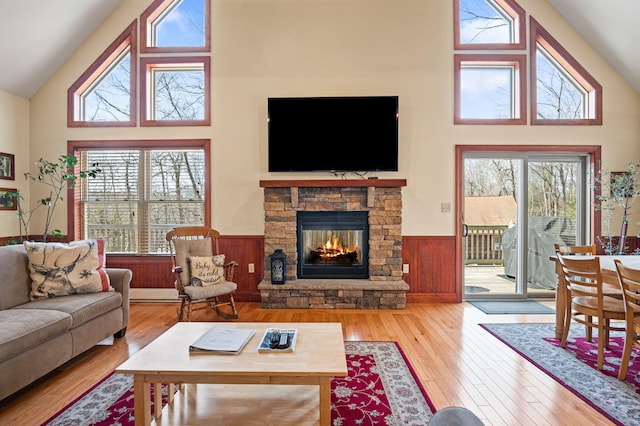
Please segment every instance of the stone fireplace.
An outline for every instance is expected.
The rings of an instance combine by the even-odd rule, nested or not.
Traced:
[[[362,308],[403,309],[406,303],[406,292],[409,287],[402,279],[402,199],[401,188],[407,184],[405,180],[370,180],[347,180],[261,181],[260,185],[264,188],[265,229],[264,237],[265,259],[265,279],[259,285],[263,308]],[[367,262],[365,274],[353,279],[341,272],[334,277],[307,278],[299,276],[299,272],[304,265],[304,248],[300,246],[297,230],[298,212],[359,212],[367,217]],[[282,285],[271,284],[269,256],[277,249],[281,249],[286,255],[286,282]]]

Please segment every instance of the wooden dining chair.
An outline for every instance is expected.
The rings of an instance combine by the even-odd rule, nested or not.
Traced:
[[[585,325],[586,341],[592,341],[592,329],[598,329],[598,351],[597,366],[600,371],[603,367],[603,358],[604,348],[609,346],[609,331],[625,331],[624,323],[619,325],[618,321],[625,322],[625,309],[622,301],[603,294],[603,284],[599,258],[595,257],[568,256],[558,255],[558,261],[561,265],[562,275],[559,285],[564,285],[566,293],[565,314],[566,321],[561,341],[561,346],[566,347],[571,320]]]
[[[631,353],[633,346],[640,347],[640,270],[625,267],[619,259],[615,259],[614,261],[623,295],[625,309],[626,327],[623,354],[621,361],[618,377],[619,380],[625,380]]]
[[[169,244],[172,269],[175,279],[174,285],[178,291],[180,303],[178,310],[178,321],[185,319],[190,322],[192,312],[201,309],[213,309],[217,314],[226,318],[236,319],[238,316],[233,295],[237,288],[237,284],[233,282],[235,269],[239,266],[238,262],[226,260],[224,254],[220,253],[219,244],[219,232],[207,226],[176,227],[167,233],[166,238]],[[227,311],[219,308],[226,307]]]
[[[596,256],[596,248],[595,244],[589,245],[576,245],[572,246],[564,245],[554,244],[556,254],[561,255],[585,255]]]

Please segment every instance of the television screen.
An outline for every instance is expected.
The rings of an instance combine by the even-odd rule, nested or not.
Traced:
[[[398,96],[368,96],[366,97],[320,97],[268,98],[268,171],[273,172],[299,172],[318,171],[341,172],[398,171]]]

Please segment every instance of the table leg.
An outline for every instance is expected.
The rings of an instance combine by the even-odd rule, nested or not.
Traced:
[[[560,263],[557,259],[554,260],[556,267],[555,266],[556,273],[558,277],[558,284],[556,290],[556,304],[555,309],[556,311],[555,316],[556,314],[555,339],[561,339],[564,331],[565,323],[566,319],[565,318],[566,293],[566,289],[562,282],[562,271]]]
[[[150,383],[144,382],[144,375],[138,374],[134,374],[134,410],[135,426],[147,426],[151,423],[150,396]]]
[[[154,417],[157,418],[162,414],[162,384],[160,383],[155,383],[153,384],[154,388]]]
[[[330,405],[331,397],[331,381],[330,377],[320,377],[319,409],[320,413],[320,426],[329,426],[331,423],[331,409]]]

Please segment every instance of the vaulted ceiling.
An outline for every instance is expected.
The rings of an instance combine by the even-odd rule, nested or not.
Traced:
[[[0,3],[0,56],[2,63],[0,67],[0,89],[30,99],[38,90],[113,10],[122,0],[5,0]],[[640,26],[637,21],[640,16],[640,0],[547,0],[600,54],[640,94],[640,56],[637,52],[640,39]]]

